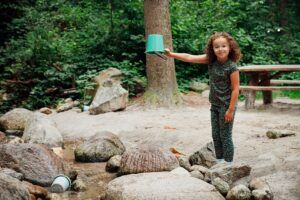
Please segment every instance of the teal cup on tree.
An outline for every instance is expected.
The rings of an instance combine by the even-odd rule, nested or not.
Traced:
[[[163,59],[166,60],[167,58],[164,54],[163,56],[164,50],[164,44],[163,35],[157,34],[149,34],[148,37],[146,45],[146,51],[145,53],[149,54],[153,54],[158,56]]]

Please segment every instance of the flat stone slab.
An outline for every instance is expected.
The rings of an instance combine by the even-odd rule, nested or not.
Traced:
[[[210,200],[226,200],[215,188],[215,187],[199,179],[187,176],[181,176],[177,175],[167,172],[154,172],[152,173],[148,173],[132,174],[123,176],[115,179],[110,182],[109,183],[104,197],[100,198],[103,200],[159,200],[163,199],[182,200],[197,200],[201,199]]]

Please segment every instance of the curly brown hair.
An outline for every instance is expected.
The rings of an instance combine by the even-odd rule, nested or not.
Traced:
[[[208,58],[208,63],[211,64],[215,61],[217,60],[217,58],[214,52],[213,47],[213,41],[218,38],[221,37],[222,37],[226,38],[229,43],[230,47],[230,51],[228,57],[230,60],[236,63],[240,60],[242,56],[241,51],[238,44],[235,40],[229,33],[225,32],[217,32],[210,36],[210,37],[205,48],[205,52]]]

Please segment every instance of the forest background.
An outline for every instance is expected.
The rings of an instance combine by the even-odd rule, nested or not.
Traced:
[[[101,70],[113,67],[120,69],[124,74],[123,87],[129,91],[131,97],[136,96],[144,91],[147,84],[145,64],[145,37],[143,0],[51,0],[2,0],[0,4],[0,97],[0,114],[14,107],[24,107],[32,110],[47,106],[55,105],[67,97],[80,100],[82,104],[89,104],[92,98],[87,92],[95,86],[92,80]],[[244,57],[238,65],[242,66],[252,64],[300,64],[300,2],[292,0],[193,0],[171,0],[170,5],[170,10],[174,51],[195,54],[203,53],[207,39],[214,31],[227,31],[238,41]],[[188,90],[190,82],[194,80],[208,82],[207,67],[176,61],[176,73],[179,89],[184,92]],[[300,91],[286,92],[280,94],[294,98],[300,98]],[[300,79],[300,74],[295,72],[284,75],[283,79]],[[241,75],[241,83],[247,82],[247,77]]]

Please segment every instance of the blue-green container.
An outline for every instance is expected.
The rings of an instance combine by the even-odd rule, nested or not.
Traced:
[[[144,52],[148,54],[152,54],[163,53],[164,52],[164,48],[163,35],[157,34],[150,34],[149,33],[148,38],[146,45],[146,52]]]

